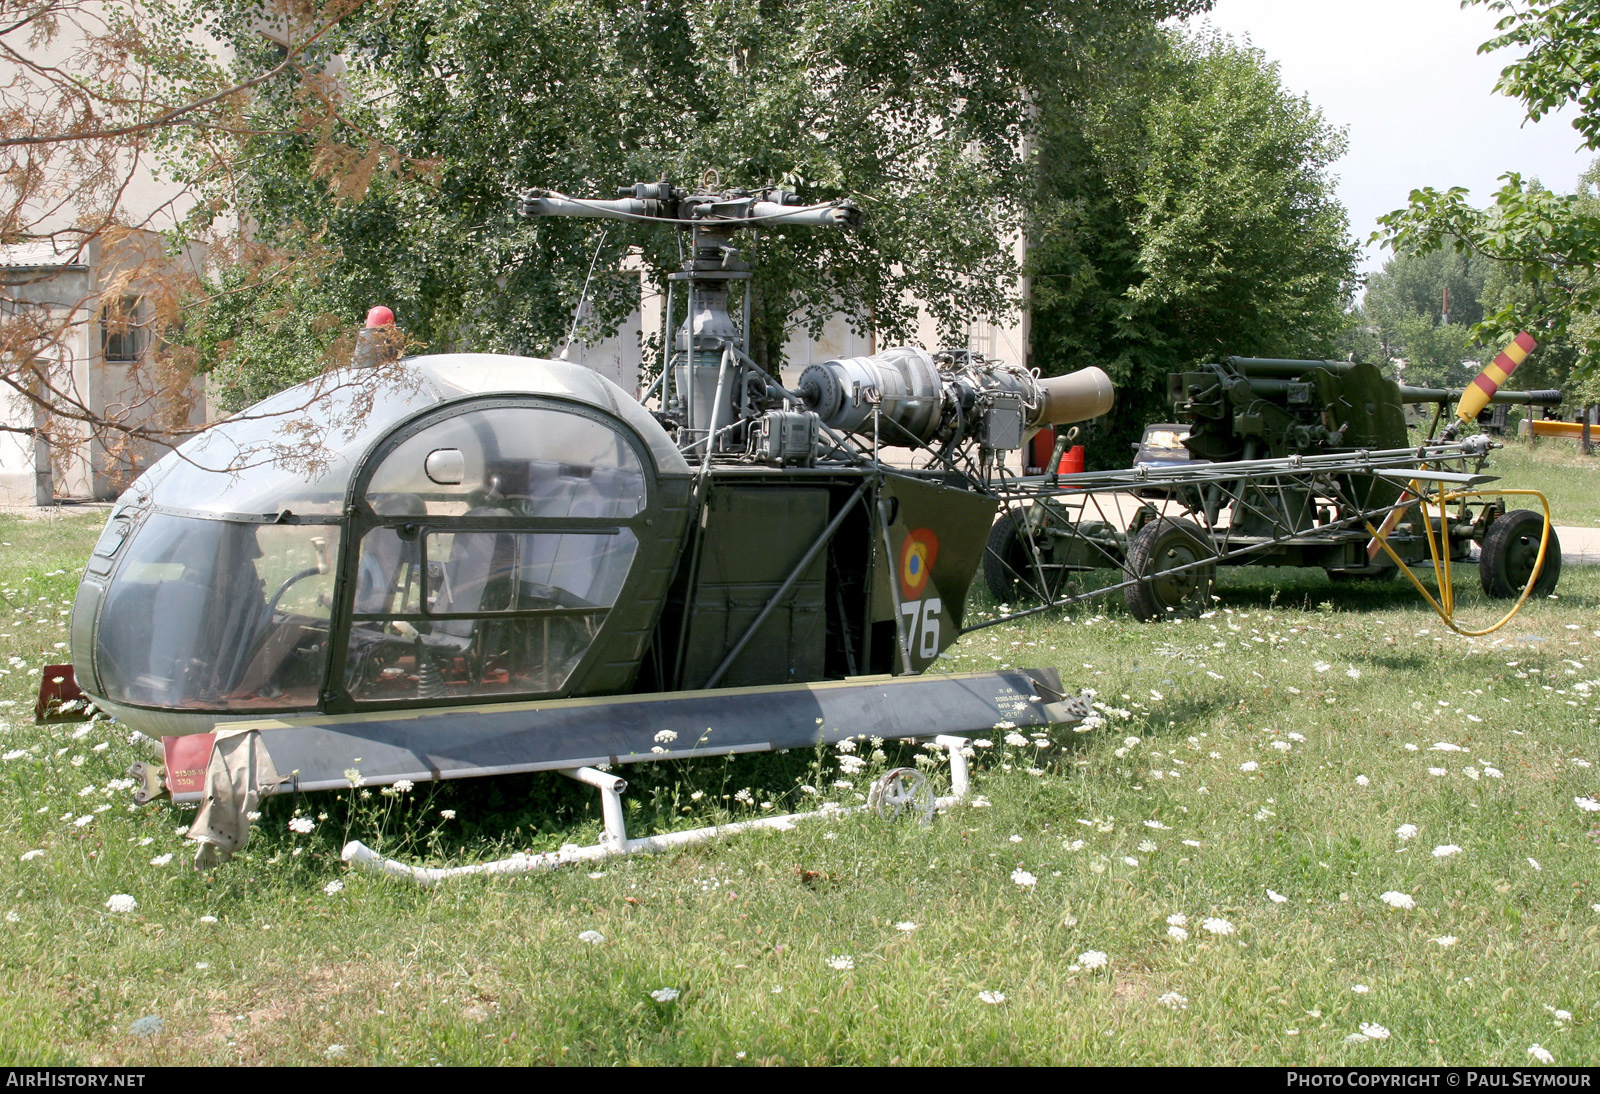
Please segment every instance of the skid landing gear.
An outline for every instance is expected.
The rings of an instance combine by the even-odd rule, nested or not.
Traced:
[[[951,794],[935,798],[929,779],[914,768],[893,769],[875,783],[866,806],[822,808],[816,812],[765,817],[682,832],[633,839],[627,836],[621,795],[628,785],[622,777],[590,767],[561,770],[561,774],[596,788],[601,793],[604,830],[598,843],[587,847],[570,845],[554,852],[531,855],[520,854],[498,861],[451,868],[416,867],[382,856],[358,841],[347,842],[340,856],[356,868],[409,880],[426,887],[447,878],[480,874],[517,874],[551,869],[564,864],[594,861],[618,855],[654,852],[694,844],[758,828],[790,830],[799,822],[872,810],[889,820],[911,816],[926,824],[938,809],[964,801],[971,786],[964,749],[967,738],[941,735],[933,739],[949,756],[951,775]]]

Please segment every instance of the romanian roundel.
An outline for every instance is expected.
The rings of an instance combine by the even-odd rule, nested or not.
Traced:
[[[901,548],[899,562],[899,581],[903,598],[907,600],[919,599],[928,582],[936,560],[938,549],[938,538],[932,530],[923,528],[911,531],[904,540]]]

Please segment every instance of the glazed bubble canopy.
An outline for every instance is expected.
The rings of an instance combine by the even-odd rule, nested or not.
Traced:
[[[362,494],[380,523],[361,545],[355,609],[363,645],[358,697],[383,698],[383,661],[366,646],[387,617],[406,614],[402,594],[366,588],[376,555],[396,530],[382,522],[400,498],[426,520],[562,517],[626,522],[646,504],[646,472],[637,450],[649,450],[660,473],[686,475],[689,470],[659,425],[638,404],[593,371],[559,361],[467,354],[411,359],[386,370],[342,370],[281,393],[214,427],[156,465],[121,497],[85,575],[74,619],[74,653],[80,680],[114,709],[233,712],[315,709],[324,691],[337,594],[336,573],[349,528],[344,506],[367,458],[373,462]],[[482,596],[470,611],[426,586],[427,568],[412,578],[423,612],[448,610],[455,615],[523,610],[529,588],[595,627],[617,595],[631,559],[631,535],[619,526],[604,540],[594,534],[518,535],[511,555],[488,533],[429,534],[423,547],[450,577],[478,553],[493,561],[476,580],[492,584],[514,555],[524,599],[505,605]],[[558,685],[586,645],[573,636],[564,660],[503,689]],[[470,621],[430,622],[431,631],[472,633]],[[210,727],[185,724],[159,727],[177,733]]]
[[[509,393],[550,395],[579,400],[623,417],[645,441],[664,470],[682,465],[675,448],[642,406],[591,370],[564,362],[483,354],[453,354],[411,359],[384,370],[342,369],[275,395],[212,428],[158,463],[123,498],[142,494],[161,508],[219,514],[278,514],[287,509],[297,516],[338,515],[360,458],[381,434],[436,403],[473,394]]]

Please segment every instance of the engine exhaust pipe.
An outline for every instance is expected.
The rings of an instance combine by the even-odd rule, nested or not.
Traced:
[[[1115,390],[1110,378],[1100,367],[1090,366],[1064,376],[1040,378],[1037,382],[1041,397],[1028,422],[1030,427],[1073,424],[1109,413],[1115,401]]]

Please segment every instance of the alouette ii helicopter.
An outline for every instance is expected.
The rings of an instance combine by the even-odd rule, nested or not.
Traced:
[[[741,324],[730,315],[731,287],[751,276],[733,243],[741,231],[773,225],[849,228],[859,215],[847,201],[808,206],[786,191],[705,193],[662,182],[635,185],[613,200],[582,200],[533,189],[520,197],[523,215],[600,217],[673,226],[686,236],[686,261],[669,279],[670,358],[642,402],[587,368],[560,360],[468,353],[412,357],[375,372],[355,366],[283,392],[207,431],[149,469],[117,501],[85,572],[72,615],[75,678],[97,706],[163,744],[164,764],[136,764],[137,800],[199,801],[197,866],[223,861],[248,838],[248,816],[267,794],[372,785],[546,770],[565,772],[602,790],[607,835],[599,845],[458,870],[521,869],[702,839],[714,830],[628,839],[614,765],[818,745],[866,731],[945,747],[956,796],[965,792],[964,733],[1081,721],[1089,711],[1051,669],[920,675],[956,638],[999,503],[972,469],[993,466],[1040,428],[1092,419],[1111,408],[1112,384],[1096,367],[1055,379],[965,353],[930,354],[910,346],[810,366],[787,388],[749,356],[748,293]],[[900,769],[875,787],[872,804],[886,812],[932,813],[933,792],[915,769]],[[345,857],[426,882],[452,871],[411,868],[352,844]],[[879,452],[911,446],[935,454],[922,468],[891,465]],[[298,438],[309,428],[325,439],[313,463]]]

